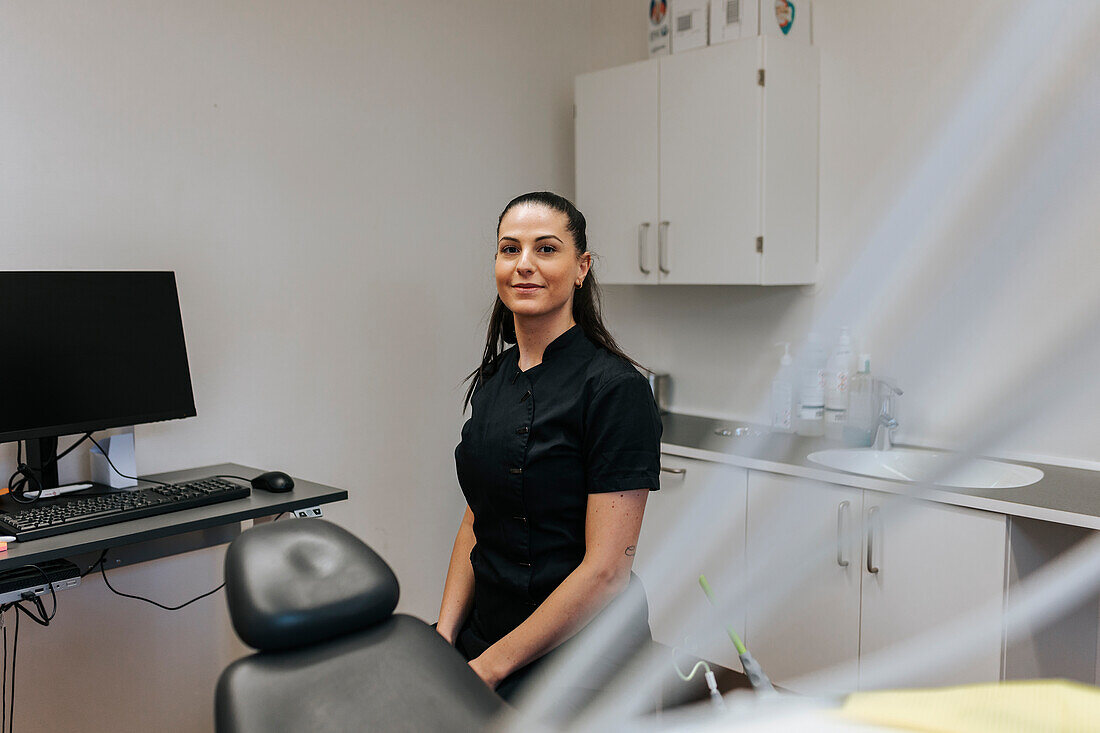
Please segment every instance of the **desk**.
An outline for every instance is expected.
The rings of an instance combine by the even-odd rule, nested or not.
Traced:
[[[30,541],[9,543],[7,551],[0,554],[0,572],[56,558],[74,558],[108,549],[144,543],[158,546],[154,552],[138,553],[136,561],[183,552],[228,541],[239,532],[239,523],[244,520],[274,515],[284,512],[348,499],[347,491],[295,478],[293,491],[283,493],[272,493],[253,490],[249,497],[84,530]],[[150,475],[150,479],[172,483],[222,474],[236,475],[249,478],[259,475],[263,470],[232,463],[209,466]]]

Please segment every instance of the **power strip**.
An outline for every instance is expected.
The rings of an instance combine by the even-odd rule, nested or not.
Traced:
[[[38,596],[50,594],[50,583],[55,592],[76,587],[80,584],[80,569],[70,561],[62,559],[55,559],[36,564],[43,571],[40,572],[33,567],[26,566],[0,573],[0,604],[25,600],[24,596],[28,593]]]

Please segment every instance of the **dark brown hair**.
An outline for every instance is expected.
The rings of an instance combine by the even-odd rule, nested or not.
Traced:
[[[598,285],[594,271],[590,268],[580,287],[573,292],[572,317],[590,341],[635,366],[641,366],[623,352],[603,323]],[[477,387],[497,371],[499,358],[505,349],[505,344],[516,343],[514,316],[497,295],[489,317],[486,343],[481,364],[463,380],[471,382],[465,396],[463,410],[468,406]],[[551,192],[531,192],[517,197],[508,203],[498,218],[497,233],[505,215],[516,206],[533,204],[544,206],[565,215],[567,219],[567,231],[572,235],[578,255],[587,252],[586,221],[582,213],[567,199]]]

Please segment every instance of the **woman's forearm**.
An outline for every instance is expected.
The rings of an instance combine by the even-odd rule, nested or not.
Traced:
[[[514,671],[539,658],[575,634],[614,599],[629,583],[629,568],[624,572],[591,563],[582,562],[527,619],[471,663],[482,677],[494,686]]]
[[[470,560],[470,554],[476,542],[473,530],[473,515],[467,507],[453,546],[438,619],[437,630],[449,643],[453,644],[458,631],[469,612],[473,602],[474,575]]]

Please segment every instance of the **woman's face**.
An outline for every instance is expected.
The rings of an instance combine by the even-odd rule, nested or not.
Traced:
[[[578,256],[572,235],[567,231],[567,215],[539,204],[516,205],[503,216],[498,233],[498,244],[495,260],[495,277],[499,296],[506,307],[518,317],[535,317],[562,314],[571,318],[573,293],[587,274],[592,259],[589,253]]]

